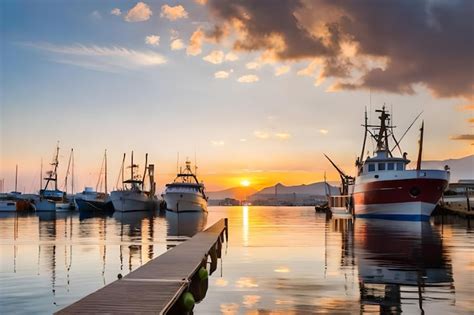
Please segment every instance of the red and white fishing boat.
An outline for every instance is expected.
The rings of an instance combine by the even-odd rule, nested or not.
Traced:
[[[421,161],[423,142],[423,122],[421,129],[420,144],[416,169],[411,170],[407,169],[409,162],[406,153],[402,153],[399,144],[393,133],[393,127],[391,123],[390,115],[383,106],[382,110],[376,110],[379,115],[380,125],[367,125],[367,114],[365,120],[365,133],[361,156],[357,159],[356,164],[358,173],[353,182],[353,192],[352,190],[354,213],[356,217],[427,221],[440,199],[449,182],[449,168],[445,166],[445,170],[435,170],[421,169]],[[364,153],[367,135],[371,136],[376,141],[376,150],[373,157],[367,157],[364,162]],[[398,148],[401,157],[395,157],[391,152]],[[394,144],[393,148],[389,148],[389,138],[393,139]]]
[[[338,198],[346,198],[345,207],[357,217],[368,218],[422,221],[427,221],[440,199],[449,182],[449,167],[446,166],[444,170],[435,170],[421,169],[421,162],[423,142],[423,122],[421,128],[420,144],[416,168],[411,170],[407,168],[410,162],[407,158],[407,153],[401,153],[400,142],[420,115],[417,116],[401,138],[397,140],[393,132],[395,126],[391,125],[390,115],[383,106],[382,110],[376,110],[379,115],[380,125],[368,125],[366,112],[365,119],[365,132],[361,155],[356,162],[357,176],[353,177],[345,174],[330,158],[326,156],[339,173],[342,181],[341,196]],[[368,134],[375,140],[376,146],[374,156],[364,159],[364,154]],[[399,150],[401,157],[396,157],[392,153],[395,149]],[[393,140],[394,144],[392,148],[389,147],[389,139]]]

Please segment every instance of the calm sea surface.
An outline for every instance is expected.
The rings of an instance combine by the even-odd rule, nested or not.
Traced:
[[[214,274],[210,277],[209,288],[205,299],[195,307],[195,314],[278,314],[347,313],[470,314],[474,313],[474,233],[467,220],[454,217],[433,217],[430,223],[409,222],[329,219],[323,214],[316,214],[313,207],[210,207],[208,216],[189,214],[127,213],[117,213],[107,216],[83,216],[78,213],[38,214],[0,214],[0,313],[48,314],[58,310],[116,279],[118,274],[125,275],[223,217],[229,217],[229,242],[224,247],[223,258]]]

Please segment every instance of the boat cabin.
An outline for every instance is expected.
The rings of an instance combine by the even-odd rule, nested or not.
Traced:
[[[376,156],[371,158],[369,156],[359,171],[359,175],[363,175],[374,172],[387,171],[402,171],[406,170],[406,166],[411,162],[406,158],[394,157],[388,157],[385,151],[378,151]]]

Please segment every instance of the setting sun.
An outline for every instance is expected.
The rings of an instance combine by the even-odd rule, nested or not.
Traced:
[[[250,181],[246,179],[245,179],[240,182],[241,186],[247,187],[250,186]]]

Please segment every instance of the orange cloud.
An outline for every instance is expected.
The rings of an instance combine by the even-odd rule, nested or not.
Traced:
[[[197,55],[201,54],[202,50],[202,46],[204,38],[204,33],[200,27],[191,35],[191,37],[189,43],[189,44],[186,51],[188,55],[196,56]]]
[[[125,21],[130,22],[139,22],[149,20],[152,15],[153,14],[151,9],[150,8],[146,3],[142,2],[138,2],[133,8],[129,10],[127,14],[125,16]]]
[[[174,21],[178,19],[184,18],[188,18],[188,13],[182,5],[170,6],[166,4],[161,7],[161,12],[160,16],[169,19],[170,21]]]

